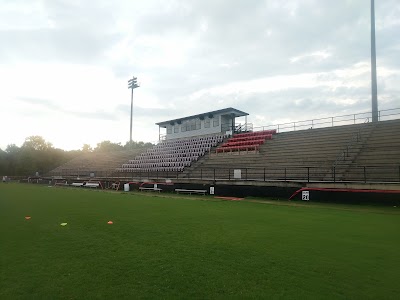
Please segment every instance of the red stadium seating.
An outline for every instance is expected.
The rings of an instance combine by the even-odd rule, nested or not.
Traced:
[[[234,146],[217,148],[216,151],[218,153],[234,152],[245,151],[255,151],[259,149],[259,145],[244,145],[240,146]]]
[[[237,134],[228,140],[218,148],[216,149],[216,153],[220,153],[240,151],[251,151],[258,150],[260,145],[264,144],[266,140],[272,140],[272,135],[276,133],[276,130],[263,130],[265,131],[252,132]]]

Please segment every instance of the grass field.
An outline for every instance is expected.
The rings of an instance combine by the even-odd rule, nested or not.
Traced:
[[[0,184],[0,299],[97,299],[146,298],[151,299],[180,298],[213,299],[217,298],[328,299],[398,299],[400,292],[400,208],[392,208],[309,204],[305,206],[279,202],[264,203],[224,201],[213,201],[208,197],[180,197],[149,194],[131,194],[91,191],[18,184]],[[59,224],[64,222],[69,223],[64,227]],[[112,225],[106,223],[110,220],[114,221]]]

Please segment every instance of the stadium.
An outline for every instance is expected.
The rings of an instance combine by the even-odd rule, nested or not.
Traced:
[[[232,24],[243,17],[246,7],[251,7],[249,32],[260,31],[256,41],[275,35],[272,29],[262,32],[256,18],[265,19],[260,7],[282,28],[280,11],[296,35],[302,30],[299,23],[292,23],[298,13],[312,8],[312,20],[344,17],[330,6],[322,13],[317,9],[320,2],[274,1],[255,1],[252,5],[227,2],[219,7],[215,3],[197,6],[190,2],[161,4],[132,2],[110,3],[98,1],[100,7],[75,3],[42,2],[42,6],[19,8],[24,20],[30,8],[38,18],[47,12],[37,31],[49,26],[52,38],[66,35],[67,62],[73,66],[75,43],[85,50],[84,60],[113,65],[115,74],[124,74],[123,59],[135,57],[127,65],[132,68],[142,64],[136,55],[144,60],[145,69],[170,81],[158,90],[168,118],[159,119],[153,106],[147,116],[158,130],[153,143],[133,142],[133,132],[150,137],[152,131],[139,122],[133,123],[133,93],[139,85],[135,76],[127,82],[131,95],[130,118],[130,139],[125,146],[104,141],[108,151],[101,150],[102,142],[93,150],[85,139],[92,134],[103,135],[106,127],[112,134],[127,129],[108,125],[128,116],[126,105],[116,109],[118,96],[109,92],[109,102],[89,102],[90,111],[85,111],[80,99],[92,96],[82,87],[92,81],[92,87],[103,84],[93,79],[103,68],[86,73],[89,63],[73,75],[86,83],[79,85],[81,96],[64,107],[58,104],[69,97],[68,81],[58,78],[52,83],[63,89],[55,88],[60,102],[19,95],[18,113],[34,115],[35,110],[28,103],[34,101],[40,108],[30,123],[10,118],[4,123],[3,130],[11,140],[20,122],[24,131],[29,132],[48,112],[51,116],[44,126],[62,138],[66,132],[85,141],[83,149],[67,151],[54,147],[39,136],[31,136],[19,147],[12,143],[0,152],[0,275],[0,299],[399,299],[400,244],[400,107],[386,105],[395,102],[398,96],[385,94],[383,109],[378,109],[375,39],[374,0],[371,1],[371,94],[371,110],[361,113],[350,104],[348,113],[327,115],[331,110],[311,114],[312,118],[288,118],[284,109],[273,112],[286,122],[260,124],[266,117],[255,116],[258,106],[249,100],[224,102],[214,98],[205,105],[201,100],[188,110],[168,99],[169,83],[177,78],[186,78],[176,87],[184,89],[202,76],[175,77],[175,66],[196,38],[211,37],[205,48],[193,50],[202,58],[192,65],[198,68],[212,58],[214,33],[217,23],[208,25],[203,16],[196,18],[197,9],[217,20],[227,17],[221,28],[228,44]],[[157,36],[162,36],[163,43],[170,38],[164,30],[172,22],[172,61],[157,56]],[[237,62],[225,63],[218,54],[218,65],[230,80]],[[35,56],[46,57],[45,44],[34,32],[28,32],[40,49],[32,52]],[[234,30],[234,47],[224,46],[222,57],[238,45],[238,37],[245,38],[249,31]],[[313,62],[298,47],[291,63],[305,60],[303,67]],[[250,42],[239,56],[248,63],[255,47]],[[317,62],[314,71],[324,64],[325,51],[310,53]],[[173,39],[182,27],[189,28],[190,36],[185,39]],[[356,83],[348,92],[365,99],[363,92]],[[194,32],[184,16],[199,22],[199,33]],[[101,43],[110,44],[118,37],[108,36],[114,29],[121,40],[109,49]],[[80,32],[90,27],[96,30],[96,40]],[[344,1],[341,5],[354,11],[358,1]],[[140,23],[147,36],[129,30]],[[393,9],[389,29],[399,25]],[[51,95],[52,86],[46,82],[43,95]],[[70,112],[83,118],[85,122],[75,122]],[[18,6],[10,5],[7,12],[11,17]],[[115,78],[106,72],[105,86]],[[204,77],[215,71],[210,62]],[[92,45],[105,51],[97,57]],[[353,55],[359,50],[352,46],[345,49]],[[291,45],[287,38],[279,52]],[[144,54],[137,50],[140,41],[144,46]],[[57,64],[49,76],[56,78]],[[64,20],[66,28],[55,33]],[[336,23],[341,33],[349,30]],[[67,31],[79,22],[78,30]],[[172,70],[164,74],[165,66],[170,66]],[[157,87],[149,79],[149,89]],[[265,51],[275,47],[268,42]],[[111,19],[115,24],[102,27]],[[365,27],[361,17],[357,26]],[[324,77],[332,73],[314,73]],[[162,27],[151,28],[159,22]],[[94,121],[100,114],[101,122]],[[218,72],[212,80],[218,81]]]
[[[160,129],[159,142],[151,148],[135,153],[120,151],[101,155],[94,153],[85,154],[53,170],[41,178],[46,183],[87,187],[123,189],[127,183],[130,190],[209,194],[211,189],[216,196],[232,197],[263,196],[295,199],[307,192],[308,198],[317,201],[330,198],[329,194],[340,192],[342,201],[351,201],[362,193],[364,201],[368,199],[382,202],[391,199],[397,204],[400,176],[400,137],[398,133],[400,129],[400,109],[392,109],[379,112],[379,122],[372,122],[372,113],[340,116],[253,128],[252,123],[247,122],[248,113],[234,108],[223,109],[156,123]]]

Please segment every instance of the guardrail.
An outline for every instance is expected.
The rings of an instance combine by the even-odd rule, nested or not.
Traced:
[[[285,132],[308,129],[315,128],[333,127],[336,126],[345,125],[360,124],[370,122],[372,119],[372,112],[367,112],[363,113],[353,114],[330,117],[315,119],[291,122],[287,123],[275,124],[264,126],[260,126],[254,127],[253,131],[259,131],[275,129],[279,132]],[[393,108],[395,109],[380,110],[378,113],[378,120],[381,121],[396,119],[400,118],[400,108]]]

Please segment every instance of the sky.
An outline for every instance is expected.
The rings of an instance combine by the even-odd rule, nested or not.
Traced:
[[[370,70],[370,1],[366,0],[165,0],[85,0],[0,0],[0,148],[4,150],[8,144],[22,145],[26,137],[40,135],[55,146],[66,150],[79,149],[85,144],[93,146],[104,140],[125,144],[129,139],[131,93],[126,82],[135,75],[140,85],[133,93],[133,141],[154,142],[158,140],[158,127],[154,123],[186,116],[231,107],[250,113],[247,121],[259,126],[371,111]],[[375,0],[376,22],[379,110],[400,108],[400,0]]]

